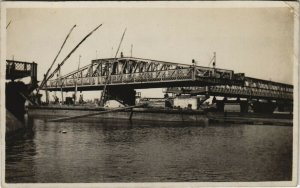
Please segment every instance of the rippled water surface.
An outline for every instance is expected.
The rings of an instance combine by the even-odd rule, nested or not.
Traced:
[[[193,181],[197,182],[216,181],[268,181],[291,180],[292,172],[292,126],[244,125],[217,124],[205,126],[188,126],[190,125],[173,126],[162,123],[146,123],[113,122],[111,121],[94,123],[76,122],[50,123],[36,118],[32,124],[32,131],[28,131],[23,135],[6,141],[6,159],[5,172],[6,182],[121,182],[152,182],[159,181],[166,182]],[[60,133],[63,129],[68,133]]]

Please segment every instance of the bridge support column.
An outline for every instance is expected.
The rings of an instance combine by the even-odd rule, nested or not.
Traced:
[[[11,112],[14,116],[22,122],[24,122],[25,106],[25,102],[26,100],[20,95],[22,94],[26,96],[27,94],[28,96],[27,90],[27,86],[22,82],[7,82],[6,85],[5,92],[6,92],[5,96],[6,100],[6,109]]]
[[[121,101],[125,104],[130,105],[135,105],[135,100],[136,92],[133,88],[127,87],[109,87],[108,89],[107,87],[107,92],[108,100],[114,100]]]
[[[273,113],[274,109],[275,111],[276,105],[277,104],[270,102],[262,102],[256,101],[254,102],[253,103],[253,111],[256,113],[262,113],[269,114]]]
[[[219,112],[224,112],[224,108],[225,104],[224,101],[216,101],[216,105],[218,113]]]
[[[49,104],[49,93],[47,89],[45,91],[46,100],[46,104]]]
[[[240,101],[240,112],[243,113],[247,113],[248,111],[248,106],[249,108],[248,101]]]
[[[280,112],[293,112],[293,103],[291,101],[287,101],[281,100],[282,101],[277,101],[277,105],[279,113]]]

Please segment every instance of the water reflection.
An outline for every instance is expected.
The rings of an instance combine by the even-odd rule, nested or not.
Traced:
[[[52,123],[37,118],[32,123],[32,130],[19,138],[8,141],[6,145],[6,182],[149,182],[162,181],[166,182],[187,181],[276,181],[291,179],[292,159],[292,127],[277,126],[235,125],[190,126],[186,124],[176,124],[145,122],[115,121],[105,121],[89,123],[83,122],[70,122]],[[67,131],[65,135],[61,130]]]

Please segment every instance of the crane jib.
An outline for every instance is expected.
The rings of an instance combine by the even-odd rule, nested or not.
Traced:
[[[43,81],[41,83],[39,88],[38,89],[38,90],[44,86],[46,82],[46,78],[47,78],[49,73],[57,59],[59,55],[62,50],[62,49],[64,46],[71,33],[76,26],[77,25],[74,25],[69,32],[64,41],[61,47],[60,48],[60,49],[53,61],[50,67],[47,71],[45,75],[44,76]]]
[[[58,63],[58,66],[52,73],[45,81],[46,82],[54,76],[56,72],[58,72],[61,67],[66,61],[75,51],[89,36],[95,32],[98,28],[102,26],[102,24],[101,24],[94,29],[81,40],[73,49],[65,58],[59,65]]]

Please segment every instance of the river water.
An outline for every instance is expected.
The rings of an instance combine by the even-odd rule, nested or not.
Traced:
[[[35,119],[29,124],[33,127],[24,134],[6,141],[6,151],[5,178],[7,183],[44,182],[52,183],[59,182],[65,183],[78,182],[86,183],[91,182],[178,182],[191,181],[195,182],[246,181],[274,181],[291,180],[292,174],[292,126],[252,125],[227,125],[216,124],[201,126],[194,126],[184,125],[176,126],[163,123],[118,121],[88,122],[74,122],[52,123],[39,119]]]

